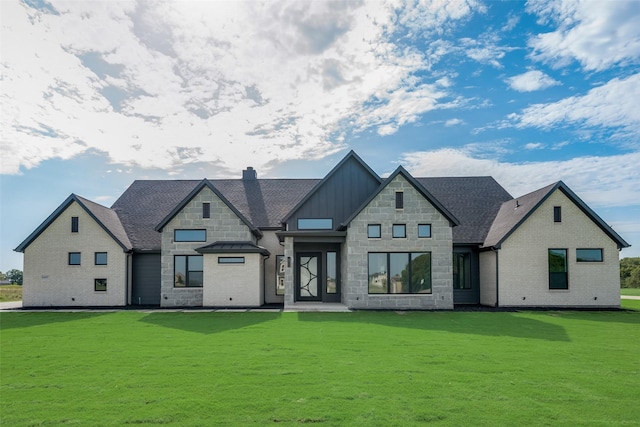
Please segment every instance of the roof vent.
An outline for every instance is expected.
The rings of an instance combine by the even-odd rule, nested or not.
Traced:
[[[247,169],[243,170],[242,177],[243,180],[256,180],[257,178],[257,172],[252,168],[254,167],[247,167]]]

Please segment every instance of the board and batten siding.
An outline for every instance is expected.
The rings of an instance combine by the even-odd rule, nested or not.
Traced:
[[[617,244],[575,204],[561,190],[556,190],[503,243],[499,252],[499,305],[503,307],[508,306],[593,307],[620,307],[619,255]],[[548,249],[567,249],[568,279],[568,290],[549,290]],[[576,262],[576,251],[579,248],[603,249],[603,262]],[[554,206],[562,206],[562,222],[554,222]]]
[[[127,255],[122,248],[75,200],[32,242],[24,249],[23,307],[76,306],[125,306],[127,301],[126,280],[126,271]],[[69,252],[81,252],[81,265],[69,265]],[[95,265],[95,252],[107,252],[107,265]],[[107,279],[107,291],[95,291],[94,279]],[[79,225],[77,234],[71,232],[71,217],[78,217]]]

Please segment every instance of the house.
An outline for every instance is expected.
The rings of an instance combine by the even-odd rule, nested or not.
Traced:
[[[286,309],[308,301],[341,303],[352,309],[451,309],[456,304],[481,304],[494,307],[620,307],[618,250],[629,245],[561,181],[514,199],[491,177],[418,178],[399,166],[388,178],[379,177],[355,152],[350,152],[322,179],[259,179],[251,167],[243,171],[242,179],[164,180],[135,181],[109,209],[72,193],[35,231],[14,250],[24,253],[23,306],[28,307],[69,306],[253,307],[281,303]]]

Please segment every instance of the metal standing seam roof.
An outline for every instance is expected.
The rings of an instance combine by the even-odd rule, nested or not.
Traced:
[[[265,248],[248,241],[218,241],[198,248],[195,250],[200,253],[222,253],[226,254],[233,253],[243,254],[252,253],[258,253],[268,257],[271,253]]]

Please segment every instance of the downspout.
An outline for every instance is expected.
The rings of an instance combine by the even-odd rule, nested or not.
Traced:
[[[499,257],[499,253],[497,249],[492,249],[495,253],[496,271],[496,279],[495,277],[496,285],[496,301],[495,306],[499,308],[499,260],[498,262]]]

